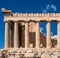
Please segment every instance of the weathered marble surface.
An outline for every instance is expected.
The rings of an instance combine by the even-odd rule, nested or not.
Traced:
[[[12,50],[8,49],[10,50],[6,50],[2,49],[4,50],[0,50],[0,58],[60,58],[60,49],[36,49],[38,50],[32,49],[25,49],[27,50],[23,49],[15,49],[17,50],[11,49]]]

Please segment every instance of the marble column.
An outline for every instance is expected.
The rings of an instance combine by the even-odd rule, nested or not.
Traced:
[[[27,22],[25,22],[25,48],[29,48],[29,25],[28,27],[29,23]]]
[[[60,48],[60,22],[58,22],[57,27],[57,48]]]
[[[51,48],[51,37],[50,26],[50,22],[47,22],[46,28],[47,30],[47,35],[46,39],[47,37],[46,42],[46,48]]]
[[[11,27],[10,29],[10,35],[9,44],[10,42],[9,47],[12,48],[12,43],[11,32]]]
[[[40,46],[40,27],[39,22],[36,22],[36,48],[39,48]]]
[[[10,45],[9,43],[10,48],[12,48],[13,42],[12,33],[14,31],[12,31],[10,26],[10,40],[9,38]]]
[[[19,48],[19,43],[18,32],[18,22],[14,22],[14,48]]]
[[[9,48],[9,23],[7,22],[5,22],[5,47],[6,49]]]

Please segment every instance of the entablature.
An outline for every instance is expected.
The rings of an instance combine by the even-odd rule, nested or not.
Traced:
[[[2,12],[4,15],[4,21],[60,21],[60,13],[12,13],[12,11],[11,10],[7,10],[3,8],[2,7]]]
[[[60,17],[4,17],[4,21],[60,21]]]

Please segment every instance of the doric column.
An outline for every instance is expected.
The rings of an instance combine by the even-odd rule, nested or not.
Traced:
[[[19,48],[19,43],[18,32],[18,23],[16,22],[14,22],[14,48]]]
[[[10,35],[9,43],[10,43],[9,47],[12,48],[12,41],[11,32],[11,28],[10,26],[10,33],[9,31]]]
[[[57,27],[57,48],[60,48],[60,22],[58,22]]]
[[[40,27],[39,22],[36,22],[36,48],[39,48],[40,46]]]
[[[51,48],[51,37],[50,26],[50,22],[47,22],[46,28],[47,30],[47,34],[46,45],[47,48]]]
[[[29,28],[28,24],[30,23],[26,22],[25,23],[25,48],[29,48]]]
[[[7,22],[5,22],[5,47],[6,49],[9,48],[9,23]]]
[[[9,31],[10,35],[9,43],[10,43],[9,47],[12,48],[13,42],[12,33],[13,35],[12,31],[13,32],[11,29],[11,25],[10,27],[10,33]]]

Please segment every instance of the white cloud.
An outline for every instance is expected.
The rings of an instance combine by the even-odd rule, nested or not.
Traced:
[[[46,9],[47,10],[51,7],[49,6],[51,5],[47,4]]]
[[[44,13],[46,13],[48,11],[44,9],[43,12]]]
[[[47,34],[43,33],[44,28],[42,27],[40,27],[40,31],[45,37],[46,35]]]
[[[56,10],[57,9],[55,5],[52,4],[51,7],[55,12]]]
[[[52,35],[53,35],[52,31],[51,34]]]
[[[49,10],[56,11],[56,9],[57,9],[55,5],[51,4],[52,5],[48,4],[47,4],[44,10],[43,8],[42,11],[43,13],[47,13]]]
[[[51,36],[51,39],[57,39],[57,35],[53,35],[55,36]]]
[[[40,28],[40,31],[42,34],[44,29],[41,27]]]

